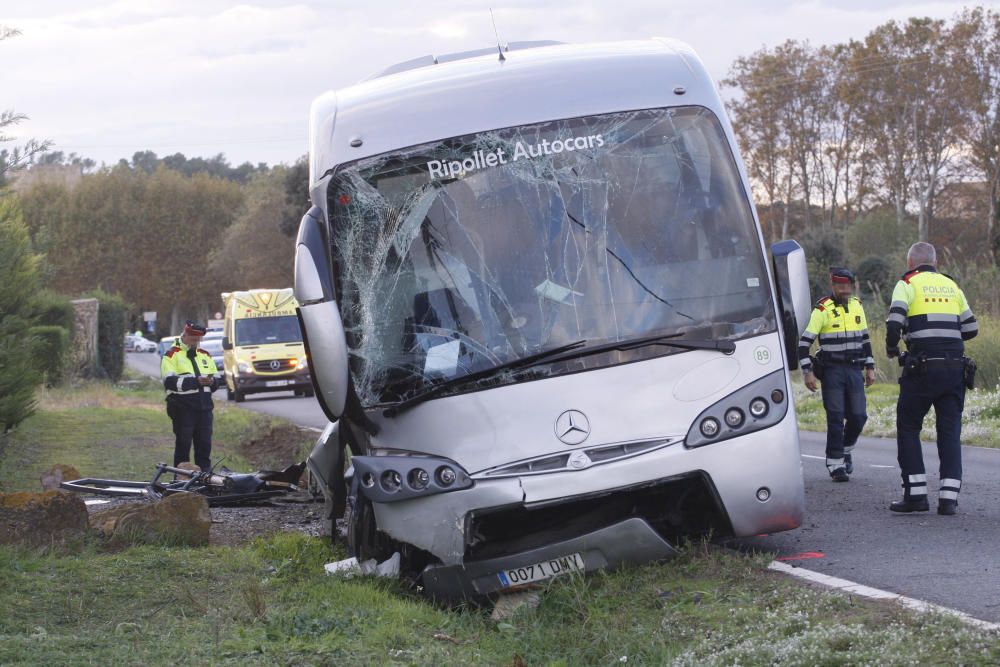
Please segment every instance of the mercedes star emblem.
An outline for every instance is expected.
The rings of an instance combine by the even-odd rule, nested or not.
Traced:
[[[559,415],[555,424],[555,433],[559,440],[568,445],[576,445],[585,441],[590,433],[590,426],[588,418],[581,412],[577,410],[568,410]]]
[[[270,365],[271,370],[275,370],[275,371],[280,369],[281,365],[280,361],[276,360],[271,360]]]

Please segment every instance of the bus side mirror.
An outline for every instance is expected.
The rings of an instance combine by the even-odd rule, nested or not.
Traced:
[[[233,346],[231,341],[227,335],[222,338],[222,348],[225,350],[232,350]]]
[[[345,410],[349,379],[347,341],[338,306],[334,298],[331,263],[321,222],[324,218],[323,211],[314,205],[302,219],[296,243],[294,292],[299,305],[297,310],[307,355],[310,362],[310,373],[318,401],[330,421],[338,420]]]
[[[771,249],[780,320],[783,333],[786,354],[789,370],[798,369],[798,340],[807,326],[811,312],[811,302],[808,274],[805,253],[801,246],[794,240],[785,240],[772,245]]]

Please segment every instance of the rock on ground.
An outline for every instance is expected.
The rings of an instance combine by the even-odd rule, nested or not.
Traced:
[[[0,493],[0,544],[25,544],[40,546],[83,536],[88,528],[88,515],[86,506],[82,499],[73,494],[52,490],[39,493],[22,492],[12,493]]]
[[[79,471],[73,466],[62,464],[56,464],[51,468],[40,476],[40,481],[43,491],[58,490],[61,482],[76,480],[81,478]]]
[[[203,496],[191,493],[176,493],[154,503],[128,503],[94,511],[90,518],[91,526],[107,537],[127,542],[143,542],[179,544],[197,546],[208,545],[211,525],[211,518],[207,501]]]

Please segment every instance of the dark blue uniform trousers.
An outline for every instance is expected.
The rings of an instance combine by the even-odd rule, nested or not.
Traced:
[[[195,457],[195,464],[204,471],[211,469],[211,444],[213,425],[213,411],[209,409],[196,409],[184,406],[168,403],[167,412],[172,420],[175,437],[174,465],[186,461],[190,461],[191,446],[193,442]]]
[[[897,440],[898,460],[902,474],[905,497],[926,495],[926,477],[920,439],[920,433],[924,418],[933,405],[936,414],[937,445],[940,462],[940,475],[943,493],[957,496],[962,476],[960,435],[962,413],[964,408],[965,388],[962,369],[935,369],[930,366],[925,374],[906,374],[900,380],[900,392],[897,404]]]
[[[865,389],[862,371],[856,364],[832,364],[825,367],[821,385],[823,402],[827,418],[827,432],[826,455],[828,469],[831,473],[838,468],[844,466],[844,455],[851,452],[859,437],[867,420]]]

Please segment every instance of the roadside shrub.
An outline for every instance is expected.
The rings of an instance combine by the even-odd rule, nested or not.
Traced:
[[[845,232],[845,241],[848,252],[848,261],[858,265],[875,251],[887,260],[892,276],[902,274],[906,269],[906,251],[912,243],[918,240],[916,226],[909,219],[901,225],[897,222],[895,212],[887,207],[869,213],[855,221]]]
[[[46,385],[51,386],[61,383],[65,375],[67,353],[69,349],[70,339],[69,333],[65,327],[54,325],[33,326],[29,331],[31,342],[32,355],[35,361],[44,371]]]
[[[32,357],[26,350],[26,341],[30,324],[30,300],[38,291],[37,271],[40,260],[32,251],[29,235],[18,207],[12,199],[0,199],[0,284],[3,288],[0,292],[0,433],[6,432],[31,415],[34,409],[34,390],[42,382]]]
[[[61,327],[67,330],[68,334],[71,340],[75,324],[75,311],[70,300],[62,295],[44,289],[32,299],[31,308],[35,325],[49,325]]]
[[[887,304],[890,298],[898,277],[893,275],[889,264],[883,257],[871,255],[865,258],[858,263],[854,270],[859,285],[860,295],[863,301],[879,301]]]
[[[121,377],[124,367],[124,338],[126,331],[127,316],[131,308],[119,295],[107,293],[101,290],[94,290],[86,295],[98,299],[99,303],[98,320],[98,367],[100,375],[114,381],[118,381]]]
[[[816,227],[805,231],[799,239],[806,255],[811,293],[814,299],[830,293],[829,266],[842,266],[845,262],[844,244],[841,234],[836,231]]]

